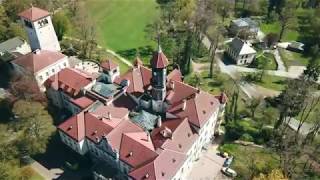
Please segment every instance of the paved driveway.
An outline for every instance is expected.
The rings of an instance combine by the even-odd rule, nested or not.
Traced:
[[[191,180],[227,180],[231,179],[223,175],[220,171],[225,160],[225,158],[221,158],[223,157],[217,155],[217,153],[218,141],[217,143],[210,146],[209,146],[208,150],[203,152],[198,161],[194,162],[194,164],[191,171],[187,177],[186,179]]]

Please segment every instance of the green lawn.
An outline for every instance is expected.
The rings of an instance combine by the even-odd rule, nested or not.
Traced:
[[[264,23],[262,23],[260,27],[262,31],[266,34],[271,33],[275,33],[279,34],[280,32],[280,26],[279,22],[276,22],[272,23],[268,23],[270,24]],[[299,34],[300,33],[295,30],[286,30],[283,36],[282,41],[297,41]]]
[[[262,79],[262,82],[257,82],[257,84],[263,87],[279,91],[281,91],[285,88],[285,84],[286,78],[277,76],[268,75],[264,75]]]
[[[154,21],[158,17],[159,13],[155,0],[86,0],[85,5],[92,19],[96,21],[97,27],[98,40],[100,44],[115,51],[125,51],[135,49],[139,47],[153,46],[155,44],[147,37],[148,35],[145,31],[146,26]]]
[[[216,95],[220,94],[222,90],[228,88],[227,86],[230,85],[232,85],[232,82],[229,76],[226,74],[214,72],[214,76],[213,78],[209,78],[208,76],[209,72],[205,70],[206,71],[201,72],[201,74],[197,74],[193,73],[186,76],[184,80],[186,83],[196,87],[198,86],[202,90],[210,93],[214,95]]]
[[[254,61],[250,66],[254,68],[259,68],[257,69],[261,68],[261,64],[267,61],[265,69],[266,68],[268,70],[276,70],[277,68],[277,64],[273,54],[271,53],[263,53],[258,55],[257,55],[256,59]]]
[[[305,57],[303,54],[290,51],[280,48],[279,49],[280,55],[285,64],[285,65],[288,69],[289,66],[306,66],[308,63],[310,59],[309,57]]]
[[[219,151],[220,150],[224,152],[227,152],[233,156],[234,156],[234,160],[231,166],[231,168],[235,170],[238,174],[239,175],[235,178],[238,179],[251,179],[251,169],[254,167],[255,171],[265,173],[273,169],[275,169],[279,167],[279,157],[274,153],[270,150],[266,148],[262,148],[246,146],[239,145],[237,144],[229,143],[223,145],[219,147]]]
[[[260,75],[259,73],[241,73],[242,79],[248,82],[256,84],[266,88],[278,91],[282,91],[285,87],[287,78],[283,77],[275,76],[267,74],[264,74],[262,78],[262,81],[259,81]]]

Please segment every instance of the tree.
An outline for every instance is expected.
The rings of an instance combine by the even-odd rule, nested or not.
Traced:
[[[213,68],[216,52],[219,46],[219,44],[223,39],[224,35],[226,31],[223,25],[224,24],[221,24],[219,19],[217,18],[215,22],[215,23],[212,24],[212,26],[210,26],[207,32],[207,34],[211,44],[210,45],[209,52],[210,50],[210,57],[211,61],[210,62],[209,77],[213,78]]]
[[[47,143],[55,130],[52,119],[43,105],[37,102],[27,101],[23,100],[19,100],[13,105],[13,110],[14,114],[18,117],[19,121],[15,125],[18,130],[22,132],[20,138],[17,139],[17,145],[19,148],[21,155],[26,154],[30,155],[45,152]]]
[[[282,125],[283,125],[284,120],[288,117],[294,117],[298,115],[302,109],[303,107],[304,102],[309,92],[308,84],[302,79],[296,79],[294,80],[289,80],[286,87],[277,98],[278,104],[278,108],[280,113],[278,121],[275,124],[274,128],[277,129]]]
[[[295,28],[296,24],[297,24],[296,11],[296,4],[290,1],[290,2],[285,3],[284,7],[283,8],[280,12],[279,15],[280,29],[279,40],[281,40],[282,39],[284,34],[287,30]]]
[[[92,54],[92,51],[96,48],[97,44],[96,39],[96,27],[94,23],[89,17],[88,13],[86,12],[85,7],[81,6],[80,6],[78,10],[74,19],[75,19],[77,29],[78,33],[78,37],[80,40],[80,51],[82,52],[79,54],[85,58],[90,58]]]
[[[221,16],[222,20],[223,23],[225,20],[225,18],[229,17],[230,13],[231,15],[232,8],[231,10],[231,5],[229,1],[221,0],[217,0],[216,5],[218,7],[217,9],[217,13]]]
[[[247,106],[250,110],[251,114],[251,116],[254,120],[255,116],[255,113],[261,103],[261,99],[251,98],[253,99],[248,100],[247,105]]]
[[[70,23],[69,19],[66,15],[66,14],[62,12],[57,12],[59,13],[54,14],[53,19],[53,23],[55,31],[57,35],[59,41],[61,41],[62,40],[64,35],[69,31],[70,27]]]
[[[259,176],[253,178],[253,180],[290,180],[284,176],[283,172],[279,169],[275,169],[273,170],[268,174],[259,174]]]
[[[4,0],[2,3],[5,8],[6,12],[6,13],[10,19],[14,21],[19,19],[18,14],[24,10],[28,8],[29,8],[32,3],[32,0]]]
[[[266,46],[270,48],[271,47],[276,44],[279,40],[279,35],[276,33],[269,33],[264,37],[264,41],[266,45]]]

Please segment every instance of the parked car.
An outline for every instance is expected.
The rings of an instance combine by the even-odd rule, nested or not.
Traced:
[[[236,177],[237,175],[236,171],[235,171],[232,169],[227,167],[223,167],[221,170],[221,172],[227,176],[232,177]]]
[[[233,161],[233,156],[229,156],[231,157],[228,157],[225,161],[223,165],[223,167],[230,167],[230,166]]]
[[[226,152],[221,151],[220,150],[219,155],[224,158],[228,157],[228,153]]]

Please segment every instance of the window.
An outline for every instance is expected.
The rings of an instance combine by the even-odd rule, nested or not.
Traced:
[[[49,72],[46,72],[46,76],[49,76]]]
[[[34,28],[32,26],[32,23],[26,20],[24,20],[25,27],[26,26],[30,28]]]
[[[63,63],[64,67],[68,66],[67,65],[66,62]]]
[[[43,77],[41,76],[39,76],[39,80],[42,81],[43,79]]]
[[[55,69],[52,69],[53,74],[55,71]]]
[[[46,19],[41,19],[43,20],[38,21],[39,26],[42,27],[43,27],[48,24],[48,20]]]

